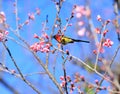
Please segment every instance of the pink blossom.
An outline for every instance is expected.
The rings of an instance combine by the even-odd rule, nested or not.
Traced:
[[[108,29],[106,29],[105,31],[104,29],[103,35],[105,36],[108,31]]]
[[[75,6],[75,10],[76,12],[80,12],[80,7],[79,6]]]
[[[103,42],[103,46],[110,47],[113,45],[113,41],[109,40],[111,39],[106,39],[104,43]]]
[[[63,88],[65,87],[65,81],[61,81],[63,82],[59,85]]]
[[[66,76],[67,81],[70,82],[71,80],[70,76]]]
[[[15,74],[17,72],[15,70],[11,70],[11,74]]]
[[[35,32],[34,37],[35,38],[39,38],[39,37]]]
[[[101,32],[99,28],[95,28],[95,32],[98,34],[102,33]]]
[[[46,47],[45,47],[39,51],[44,52],[48,53],[48,52],[51,50]]]
[[[84,81],[85,81],[85,80],[84,76],[80,76],[81,80]]]
[[[110,23],[111,21],[109,18],[106,22],[106,25]]]
[[[69,24],[68,25],[68,26],[72,26],[72,23],[71,23]]]
[[[84,24],[84,22],[83,21],[79,21],[78,24],[79,26],[83,26]]]
[[[85,10],[85,7],[83,6],[76,6],[75,11],[75,12],[79,13],[84,14]]]
[[[35,18],[34,14],[32,13],[31,15],[29,12],[28,17],[29,15],[29,19],[34,20]]]
[[[82,16],[82,14],[80,13],[76,13],[76,17],[79,18],[83,17]]]
[[[26,20],[25,23],[27,26],[29,24],[30,20]]]
[[[38,8],[36,8],[36,11],[37,15],[40,15],[40,9]]]
[[[98,86],[99,82],[96,78],[95,82]]]
[[[72,93],[76,87],[75,86],[73,82],[71,82],[70,87],[70,93]]]
[[[64,77],[62,76],[60,76],[60,80],[64,80]]]
[[[84,36],[86,30],[84,26],[83,28],[81,28],[78,32],[79,37],[80,36]]]
[[[5,38],[9,33],[9,32],[4,30],[0,30],[0,41],[4,40]]]
[[[90,9],[86,9],[85,12],[84,16],[85,14],[88,18],[89,17],[91,13]]]
[[[43,42],[45,41],[42,41],[38,42],[30,46],[30,50],[31,48],[34,52],[38,52],[39,51],[48,53],[50,50],[50,46],[52,45],[48,45],[48,43]]]
[[[96,56],[97,53],[97,50],[93,50],[93,52]]]
[[[10,33],[8,31],[4,31],[4,34],[7,35]]]
[[[97,15],[97,19],[98,21],[102,21],[101,16],[99,15]]]
[[[49,39],[48,35],[46,35],[48,34],[44,32],[42,35],[43,38]]]

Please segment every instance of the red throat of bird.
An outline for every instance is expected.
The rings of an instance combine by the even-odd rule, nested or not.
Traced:
[[[61,35],[55,35],[55,38],[60,44],[61,40]]]

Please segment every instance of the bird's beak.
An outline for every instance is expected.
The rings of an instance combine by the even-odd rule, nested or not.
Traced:
[[[54,36],[51,37],[54,38],[55,38],[55,34]]]

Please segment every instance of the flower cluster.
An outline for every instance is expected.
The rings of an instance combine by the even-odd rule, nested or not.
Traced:
[[[84,36],[85,34],[86,29],[84,25],[85,25],[85,22],[83,20],[85,17],[86,15],[87,17],[90,16],[91,12],[90,9],[86,8],[87,7],[80,5],[82,6],[76,5],[74,6],[74,10],[76,17],[77,19],[78,17],[78,27],[80,27],[80,29],[78,31],[78,35],[80,36]]]
[[[89,16],[91,13],[92,12],[88,9],[84,7],[86,6],[80,6],[76,5],[74,6],[75,8],[76,16],[77,18],[81,18],[83,16]]]
[[[61,76],[60,79],[62,81],[60,85],[62,88],[65,88],[65,85],[66,83],[70,85],[68,86],[70,90],[71,94],[75,88],[75,86],[73,82],[71,80],[70,76],[66,76],[67,83],[65,80],[64,76]]]
[[[98,49],[99,49],[100,54],[101,53],[104,53],[105,52],[104,47],[111,47],[114,43],[111,39],[107,38],[106,39],[106,35],[109,31],[109,30],[105,28],[103,31],[102,29],[97,27],[96,29],[95,27],[95,31],[96,33],[101,35],[102,33],[102,38],[100,42],[96,44],[97,48]],[[104,22],[103,21],[100,15],[98,15],[97,18],[98,21],[104,23],[102,24],[103,26],[101,27],[106,27],[110,22],[110,20],[109,19]],[[98,53],[98,50],[94,50],[93,49],[93,53],[96,54]]]
[[[81,82],[85,82],[85,79],[83,75],[80,75],[79,73],[75,73],[74,78],[72,81],[70,76],[68,75],[66,76],[66,81],[65,80],[64,76],[61,76],[60,79],[62,81],[60,85],[62,88],[65,88],[65,85],[67,83],[67,87],[70,91],[71,94],[75,89],[78,90],[79,89],[80,92],[80,85],[77,84]],[[67,81],[67,82],[66,82]]]
[[[51,43],[47,42],[46,43],[46,39],[48,39],[49,38],[47,34],[45,33],[43,33],[42,37],[40,37],[36,34],[34,34],[34,38],[36,38],[40,40],[39,42],[35,43],[34,44],[30,46],[30,50],[31,49],[35,52],[41,51],[39,52],[44,52],[48,53],[50,51]]]
[[[51,44],[50,43],[46,43],[43,41],[39,41],[41,42],[38,42],[30,46],[31,49],[36,52],[40,51],[43,52],[47,52],[47,54],[50,50]]]
[[[99,80],[97,79],[95,79],[95,85],[94,85],[90,83],[86,80],[85,81],[85,77],[84,76],[79,74],[80,73],[75,73],[74,76],[73,82],[70,76],[68,75],[66,76],[66,80],[67,82],[65,82],[65,80],[64,76],[61,76],[60,79],[62,82],[60,84],[61,87],[65,89],[65,84],[67,83],[67,87],[70,91],[68,92],[73,93],[76,89],[78,93],[83,94],[85,93],[83,92],[87,93],[85,92],[89,92],[90,89],[92,89],[94,93],[96,91],[94,90],[95,88],[98,93],[100,90],[104,90],[108,89],[104,86],[101,86],[100,88],[99,84]]]
[[[109,40],[111,39],[106,39],[104,43],[103,42],[103,46],[110,47],[113,45],[113,41]]]

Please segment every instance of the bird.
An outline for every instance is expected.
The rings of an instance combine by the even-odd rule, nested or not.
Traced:
[[[91,43],[89,41],[81,40],[71,38],[60,34],[57,34],[53,36],[54,39],[58,41],[58,43],[62,44],[63,45],[70,44],[68,43],[80,42]]]

